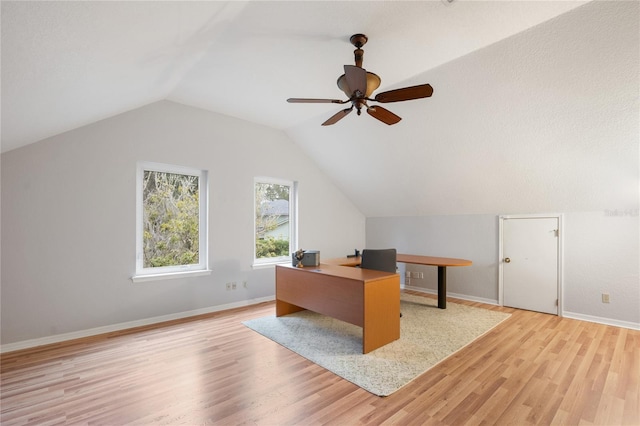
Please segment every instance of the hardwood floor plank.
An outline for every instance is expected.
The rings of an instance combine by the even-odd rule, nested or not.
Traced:
[[[553,424],[640,425],[640,332],[537,313],[451,299],[452,302],[513,314],[509,319],[390,396],[380,399],[241,325],[244,320],[275,314],[272,302],[86,338],[3,354],[0,360],[0,424],[5,425],[117,424],[332,425],[378,425],[382,424],[433,425]]]

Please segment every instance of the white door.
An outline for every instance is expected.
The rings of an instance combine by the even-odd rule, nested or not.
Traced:
[[[511,307],[558,315],[559,279],[559,217],[528,217],[520,218],[502,217],[502,224],[502,295],[503,305]]]

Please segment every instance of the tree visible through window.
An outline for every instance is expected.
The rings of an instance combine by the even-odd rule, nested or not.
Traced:
[[[205,218],[206,194],[206,172],[171,166],[146,164],[139,169],[139,198],[138,274],[157,273],[206,268],[206,222]]]
[[[144,228],[143,239],[144,252],[143,256],[145,268],[166,266],[187,265],[199,263],[199,180],[197,176],[185,175],[145,170],[143,181]]]
[[[257,262],[269,262],[288,259],[295,246],[295,183],[266,179],[257,179],[255,183],[255,258]]]

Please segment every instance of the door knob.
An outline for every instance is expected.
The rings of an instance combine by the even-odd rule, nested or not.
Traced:
[[[510,261],[510,257],[509,259],[508,257],[504,259],[505,264],[506,263],[510,263],[511,259]]]

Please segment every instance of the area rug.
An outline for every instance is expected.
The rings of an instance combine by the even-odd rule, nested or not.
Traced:
[[[343,378],[378,396],[388,396],[454,353],[484,334],[509,317],[509,314],[448,302],[446,310],[438,309],[436,300],[404,293],[401,297],[401,339],[366,354],[362,354],[362,328],[309,311],[302,311],[282,317],[269,316],[246,321],[244,325]]]

